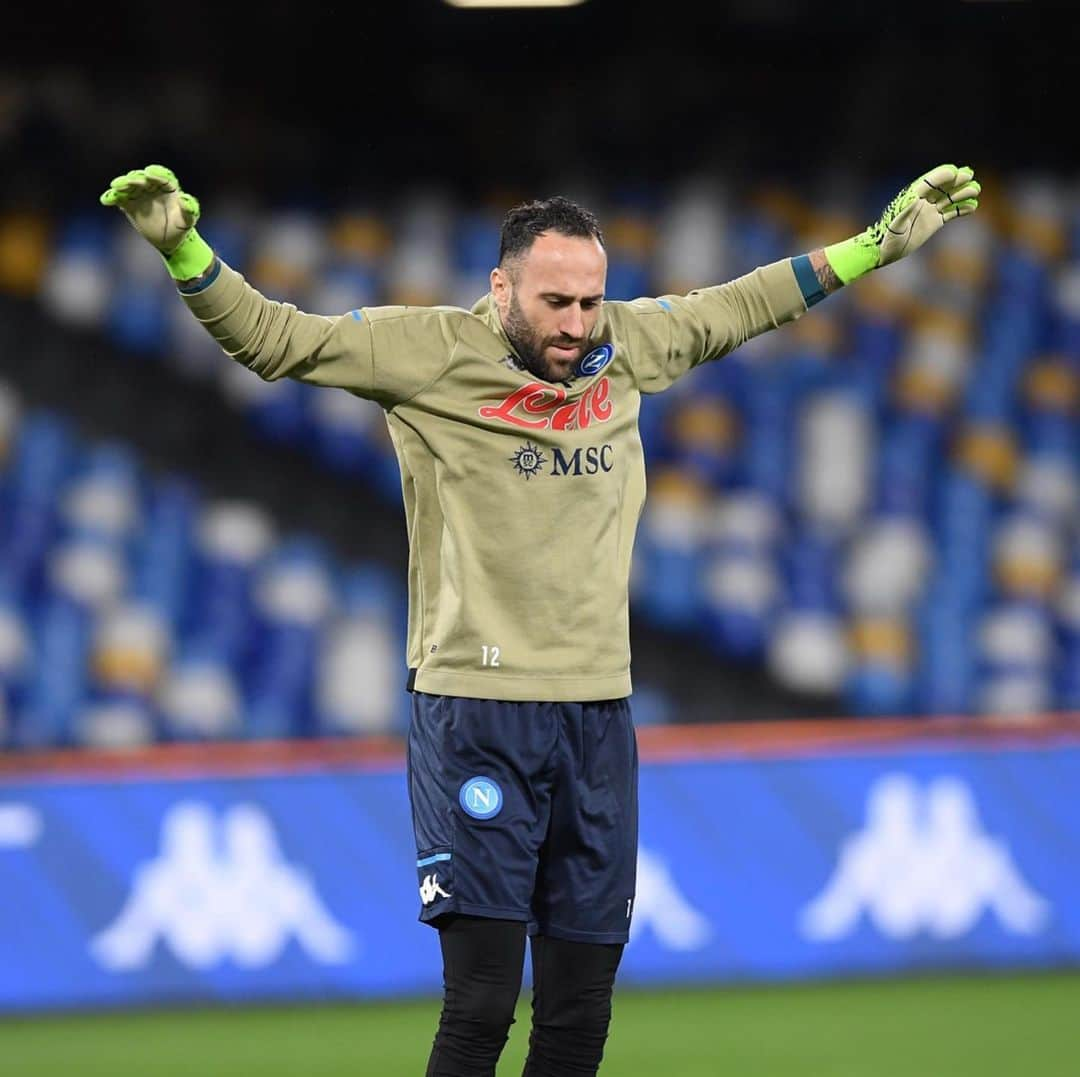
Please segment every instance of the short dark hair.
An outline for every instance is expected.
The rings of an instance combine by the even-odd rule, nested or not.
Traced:
[[[593,213],[563,196],[555,196],[547,199],[531,201],[517,205],[507,212],[502,225],[500,237],[499,266],[530,249],[536,237],[545,232],[552,231],[565,236],[597,239],[603,248],[605,242],[597,219]]]

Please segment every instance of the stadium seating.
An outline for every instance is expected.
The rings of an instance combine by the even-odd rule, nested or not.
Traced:
[[[998,179],[978,216],[943,231],[925,251],[835,296],[798,323],[753,341],[642,406],[651,485],[631,581],[636,615],[673,632],[694,633],[731,662],[758,664],[794,693],[838,695],[852,714],[1027,714],[1080,707],[1080,218],[1064,190],[1043,179]],[[27,416],[12,427],[5,499],[0,655],[5,692],[22,700],[11,726],[15,741],[243,735],[268,736],[395,728],[395,705],[348,696],[347,661],[361,661],[369,685],[380,677],[391,586],[372,569],[351,576],[310,543],[278,542],[252,506],[208,506],[180,483],[144,486],[123,452],[75,446],[55,417]],[[20,282],[56,320],[101,330],[139,362],[169,362],[189,377],[213,383],[266,439],[313,448],[327,468],[370,482],[381,497],[400,501],[396,467],[378,407],[345,394],[260,379],[225,359],[177,301],[156,257],[121,220],[90,214],[58,223],[33,282]],[[470,303],[487,289],[503,204],[466,211],[440,191],[417,190],[384,211],[207,204],[205,235],[266,294],[324,314],[372,303]],[[851,233],[893,191],[895,177],[869,186],[839,211],[810,207],[780,188],[749,201],[734,198],[721,177],[704,175],[663,191],[618,193],[598,209],[609,241],[611,299],[685,291]],[[94,657],[70,682],[40,675],[42,661],[85,652]]]
[[[340,564],[310,535],[280,535],[263,510],[253,503],[210,500],[183,477],[155,474],[125,446],[87,442],[59,415],[24,409],[11,387],[0,385],[0,442],[7,450],[0,485],[0,743],[19,748],[70,746],[127,747],[166,741],[354,735],[403,732],[408,698],[401,692],[405,597],[395,580],[381,566]]]

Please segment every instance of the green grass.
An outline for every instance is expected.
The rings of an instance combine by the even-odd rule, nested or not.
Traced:
[[[1074,1077],[1080,1073],[1080,974],[959,977],[833,984],[638,993],[626,990],[617,993],[612,1031],[601,1073],[606,1077],[1001,1077]],[[437,1013],[435,1001],[396,1004],[101,1013],[0,1020],[0,1072],[6,1077],[241,1077],[329,1077],[333,1075],[419,1077],[423,1072]],[[500,1077],[520,1074],[527,1035],[527,1010],[523,1005],[499,1070]]]

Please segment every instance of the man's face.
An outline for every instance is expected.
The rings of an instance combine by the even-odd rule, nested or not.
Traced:
[[[538,236],[528,250],[513,263],[494,269],[491,275],[492,288],[504,330],[525,366],[534,375],[552,383],[571,379],[574,366],[584,353],[599,317],[605,284],[607,260],[602,246],[595,238],[569,237],[553,232],[545,232]]]

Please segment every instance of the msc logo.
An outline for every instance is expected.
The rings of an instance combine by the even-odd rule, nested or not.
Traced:
[[[567,402],[567,391],[562,387],[538,381],[530,382],[507,395],[500,404],[482,406],[477,411],[482,418],[496,419],[522,429],[545,430],[567,430],[584,429],[595,423],[608,422],[614,410],[610,395],[611,385],[606,375],[588,387],[577,400]]]
[[[612,471],[614,466],[613,454],[615,449],[610,443],[598,446],[578,447],[571,452],[552,447],[551,477],[593,475]],[[530,442],[525,442],[509,459],[517,472],[527,480],[542,473],[548,459],[539,448]]]
[[[566,475],[576,476],[610,472],[613,467],[613,445],[605,444],[601,446],[580,447],[566,455],[557,447],[553,448],[552,476]]]
[[[598,373],[611,362],[614,355],[615,349],[612,344],[608,343],[595,348],[582,358],[577,365],[575,375],[579,377],[590,377]]]
[[[509,458],[518,474],[528,480],[542,471],[546,458],[539,448],[527,441]]]

